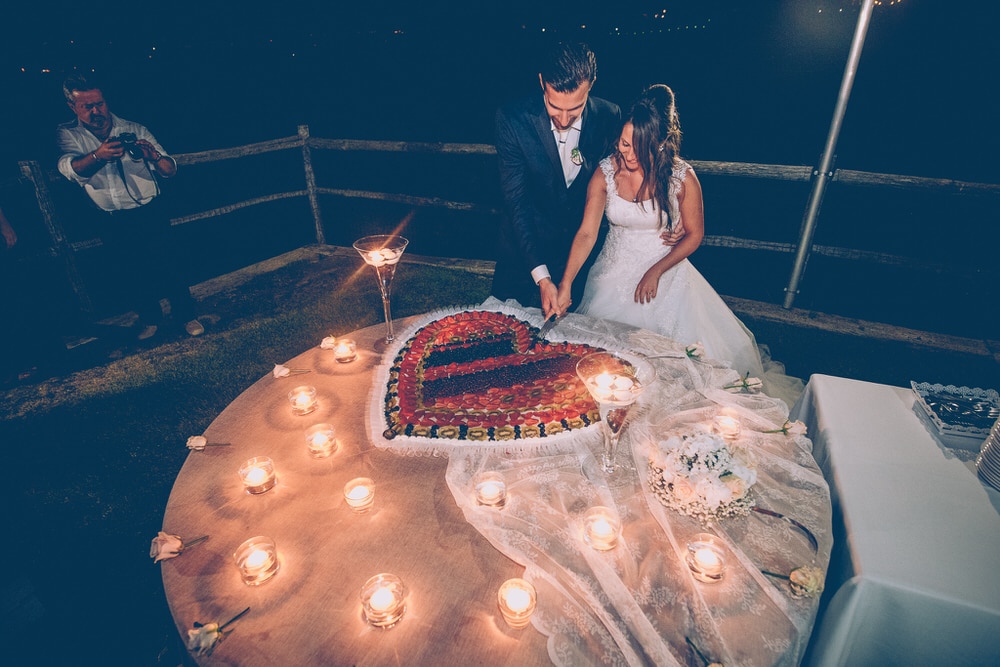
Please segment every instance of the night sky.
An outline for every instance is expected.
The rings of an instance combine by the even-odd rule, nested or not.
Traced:
[[[534,88],[535,50],[552,39],[586,39],[597,52],[600,70],[595,93],[625,105],[648,83],[666,82],[675,88],[685,132],[685,154],[696,159],[815,165],[827,133],[860,3],[831,0],[546,3],[517,0],[479,8],[471,3],[373,1],[346,3],[294,0],[281,3],[190,2],[136,4],[123,13],[121,3],[57,1],[4,9],[1,76],[8,95],[3,107],[2,172],[19,159],[46,159],[54,125],[69,118],[59,88],[66,71],[95,69],[116,114],[146,124],[173,153],[222,147],[293,134],[298,123],[308,123],[316,135],[335,138],[492,142],[492,116],[500,103]],[[838,167],[1000,183],[992,97],[1000,57],[991,46],[999,13],[991,1],[903,0],[897,5],[876,7],[840,143]]]

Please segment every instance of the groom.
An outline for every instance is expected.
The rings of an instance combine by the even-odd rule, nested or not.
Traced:
[[[618,105],[589,95],[597,75],[596,57],[585,44],[559,44],[543,63],[539,74],[540,92],[501,108],[496,115],[496,148],[506,213],[501,232],[492,292],[499,299],[515,298],[523,305],[539,307],[556,303],[557,281],[562,277],[572,241],[582,219],[588,183],[600,160],[611,153],[619,135],[621,114]]]

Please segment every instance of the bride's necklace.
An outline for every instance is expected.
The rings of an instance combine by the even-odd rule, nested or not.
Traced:
[[[623,165],[623,169],[626,174],[626,179],[630,179],[637,174],[639,177],[639,186],[635,190],[635,194],[632,198],[632,203],[638,203],[638,190],[642,183],[642,173],[639,169],[631,170],[627,166]]]

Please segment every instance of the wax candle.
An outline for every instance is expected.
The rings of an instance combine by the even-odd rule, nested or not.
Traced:
[[[325,423],[321,423],[312,426],[305,431],[305,439],[308,451],[310,455],[316,458],[324,458],[329,456],[337,450],[338,446],[334,428],[331,424]]]
[[[362,587],[360,593],[363,615],[367,622],[373,626],[387,628],[398,622],[402,617],[405,611],[405,601],[408,591],[399,576],[387,573],[382,573],[369,578]]]
[[[251,586],[257,586],[272,578],[278,571],[280,564],[277,554],[274,539],[262,536],[257,536],[247,540],[238,547],[233,555],[236,566],[244,583]]]
[[[584,539],[592,548],[602,551],[610,550],[616,547],[621,526],[618,516],[609,507],[597,506],[588,510],[584,517]]]
[[[741,424],[739,418],[733,415],[724,413],[716,416],[713,421],[714,425],[714,431],[730,442],[739,439],[741,432]]]
[[[699,534],[687,545],[688,551],[686,561],[695,578],[705,583],[714,583],[720,581],[724,578],[725,571],[724,548],[721,541],[715,536],[708,534]]]
[[[626,375],[606,372],[602,372],[587,379],[589,389],[596,400],[603,402],[628,403],[634,401],[641,386],[635,379]]]
[[[537,600],[535,588],[524,579],[514,578],[503,583],[498,590],[498,605],[502,615],[509,626],[515,629],[520,629],[524,627],[530,622],[530,618],[536,607]]]
[[[502,475],[495,472],[484,472],[477,475],[474,482],[476,501],[479,505],[498,509],[502,509],[506,505],[507,495],[506,484]]]
[[[373,505],[375,490],[375,484],[370,478],[355,478],[346,484],[344,488],[344,494],[346,502],[352,509],[355,513],[363,513],[368,511]]]
[[[314,411],[317,407],[316,394],[316,387],[303,385],[295,388],[289,392],[288,397],[293,413],[297,415],[306,415]]]
[[[348,363],[357,359],[357,348],[354,340],[346,338],[338,339],[334,351],[334,357],[337,362],[342,363]]]
[[[240,468],[238,474],[244,485],[246,492],[252,494],[261,494],[273,488],[276,482],[276,475],[273,462],[269,457],[260,456],[247,459]]]

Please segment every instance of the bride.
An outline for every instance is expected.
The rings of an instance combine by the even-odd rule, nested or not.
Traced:
[[[708,357],[724,362],[742,375],[763,376],[761,356],[753,336],[688,259],[704,238],[704,215],[701,186],[692,167],[679,157],[681,133],[672,89],[662,84],[649,87],[634,104],[622,128],[616,152],[603,160],[589,183],[583,221],[574,239],[565,272],[559,287],[557,304],[546,304],[545,314],[564,313],[569,308],[572,283],[595,245],[603,215],[611,222],[606,241],[590,271],[578,312],[648,329],[685,345],[701,341]],[[681,236],[674,246],[666,245]]]

